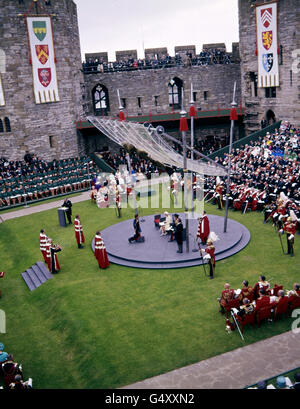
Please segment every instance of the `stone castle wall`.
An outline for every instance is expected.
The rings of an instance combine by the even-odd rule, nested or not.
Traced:
[[[267,112],[271,109],[274,113],[276,119],[287,120],[300,127],[300,65],[298,65],[298,72],[293,72],[292,68],[293,60],[292,55],[293,51],[299,49],[298,53],[300,58],[300,4],[299,0],[278,0],[278,40],[281,51],[281,55],[278,56],[280,61],[282,56],[282,65],[279,65],[279,70],[280,86],[276,88],[276,98],[266,98],[265,93],[265,88],[258,88],[257,93],[255,97],[254,86],[250,72],[257,74],[258,69],[257,56],[255,55],[256,47],[256,34],[255,5],[264,3],[260,1],[239,0],[239,32],[240,40],[239,44],[241,63],[241,82],[243,103],[246,107],[246,114],[244,120],[246,133],[249,133],[260,128],[260,121],[266,118]],[[271,2],[265,2],[266,5]]]
[[[2,65],[1,74],[6,103],[5,107],[0,107],[0,118],[9,117],[11,126],[11,132],[0,133],[0,155],[15,160],[23,159],[25,152],[34,153],[47,160],[77,156],[80,152],[75,122],[77,117],[82,114],[81,93],[81,86],[83,79],[81,68],[80,46],[76,4],[71,0],[59,0],[51,1],[51,6],[45,6],[45,2],[41,1],[37,2],[38,14],[54,14],[52,19],[54,46],[57,60],[56,69],[60,102],[40,104],[35,104],[33,89],[32,67],[29,63],[29,52],[26,22],[24,15],[34,3],[30,0],[26,0],[20,5],[18,1],[2,0],[0,18],[0,48],[5,56],[5,70]],[[36,10],[34,5],[30,14],[35,16]],[[52,140],[52,147],[50,147],[50,135]]]
[[[12,132],[0,132],[0,155],[12,159],[22,159],[27,151],[49,160],[74,156],[82,153],[86,150],[87,142],[77,131],[75,122],[77,118],[94,113],[92,90],[98,84],[104,85],[108,90],[110,107],[108,114],[114,116],[118,114],[119,104],[117,97],[117,88],[121,98],[126,98],[126,110],[129,116],[136,116],[150,113],[155,114],[172,112],[172,108],[169,104],[168,89],[169,81],[175,77],[182,79],[184,90],[184,105],[187,112],[190,105],[190,87],[193,82],[193,90],[196,94],[196,106],[204,111],[230,107],[234,81],[237,81],[237,103],[246,107],[246,114],[244,120],[247,134],[260,128],[260,121],[266,117],[267,111],[272,110],[277,119],[286,119],[300,126],[299,104],[300,100],[300,73],[292,69],[293,60],[292,53],[300,49],[300,0],[278,0],[279,43],[282,51],[282,65],[280,65],[280,86],[276,90],[276,98],[266,98],[264,89],[258,89],[255,97],[254,92],[253,74],[257,73],[255,8],[253,6],[263,0],[239,0],[240,43],[233,43],[232,59],[236,62],[226,65],[190,66],[178,66],[169,68],[86,74],[82,73],[80,45],[76,4],[71,0],[54,0],[48,7],[43,0],[33,1],[2,0],[0,18],[0,69],[6,105],[0,107],[0,119],[9,118]],[[38,6],[38,14],[52,14],[54,44],[57,60],[56,65],[60,102],[37,105],[34,100],[32,72],[32,67],[29,63],[29,54],[25,13],[36,14],[35,6]],[[224,124],[223,128],[195,130],[198,136],[215,133],[227,136],[229,124]],[[148,59],[157,56],[164,56],[167,52],[166,48],[144,50]],[[119,59],[135,56],[135,49],[115,53]],[[194,55],[194,46],[176,47],[178,53],[182,51],[183,55],[188,51]],[[203,44],[203,48],[222,48],[225,44]]]
[[[184,93],[184,105],[187,112],[189,109],[191,96],[190,93],[191,83],[193,83],[193,91],[196,92],[196,106],[204,110],[216,110],[218,107],[223,108],[230,108],[230,104],[232,100],[232,96],[234,81],[237,81],[237,100],[238,104],[240,100],[240,69],[239,64],[233,64],[223,65],[217,65],[182,67],[176,67],[159,69],[126,71],[122,72],[85,74],[85,93],[86,113],[93,114],[94,112],[93,108],[92,91],[97,84],[104,85],[108,91],[110,108],[109,115],[118,115],[119,109],[119,104],[117,94],[119,88],[120,98],[126,98],[126,108],[129,116],[133,116],[152,113],[155,114],[172,112],[172,108],[169,104],[168,89],[168,85],[171,79],[178,77],[183,81]],[[139,107],[138,100],[139,96],[141,107]]]

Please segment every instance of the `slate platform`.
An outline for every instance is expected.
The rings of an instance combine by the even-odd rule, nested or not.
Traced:
[[[39,261],[28,269],[25,272],[21,273],[22,277],[24,280],[30,291],[34,290],[45,282],[49,279],[53,278],[53,276],[49,271],[45,264],[43,262]]]
[[[197,219],[189,219],[190,246],[190,251],[186,254],[185,241],[183,244],[183,254],[176,253],[178,248],[176,241],[169,242],[170,236],[161,236],[159,231],[154,224],[154,215],[143,217],[144,222],[140,223],[143,235],[145,238],[145,243],[129,243],[127,239],[133,235],[133,220],[127,220],[108,227],[101,232],[107,251],[110,262],[130,267],[154,269],[158,269],[181,268],[202,265],[202,260],[198,251],[193,252],[197,247],[196,238],[198,223]],[[213,215],[208,215],[210,223],[210,230],[215,232],[218,236],[220,240],[215,242],[216,249],[215,254],[217,261],[231,256],[242,250],[250,242],[250,232],[245,226],[233,220],[228,219],[227,228],[227,233],[223,233],[224,223],[224,217]],[[185,215],[181,213],[180,216],[185,227]]]

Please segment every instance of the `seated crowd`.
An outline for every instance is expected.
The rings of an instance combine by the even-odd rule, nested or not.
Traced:
[[[140,59],[130,58],[112,62],[106,62],[97,58],[90,58],[86,61],[82,63],[83,72],[87,73],[98,72],[102,72],[106,73],[110,72],[155,69],[183,66],[203,66],[221,64],[231,64],[232,62],[231,54],[219,49],[209,49],[199,52],[201,54],[193,56],[191,53],[187,52],[185,56],[182,56],[177,52],[174,57],[169,56],[168,54],[160,57],[148,59],[150,58]]]
[[[229,208],[242,211],[244,213],[251,210],[265,211],[265,221],[270,220],[284,214],[286,218],[290,216],[299,226],[300,214],[300,171],[299,167],[300,151],[299,139],[300,135],[300,129],[295,128],[292,124],[285,122],[272,135],[267,133],[265,137],[233,150],[231,159],[232,169],[229,202]],[[225,203],[225,181],[211,177],[206,180],[205,187],[205,194],[207,194],[207,200],[212,200],[222,208]],[[228,162],[228,156],[226,153],[223,158],[216,157],[215,161],[226,166]]]
[[[14,205],[67,193],[72,191],[85,189],[89,187],[90,180],[88,175],[87,162],[89,165],[89,171],[94,172],[97,168],[95,164],[86,156],[53,161],[49,162],[29,154],[25,154],[24,161],[9,161],[5,158],[0,158],[0,207]]]
[[[32,389],[32,379],[30,378],[25,382],[23,378],[23,374],[22,365],[15,362],[13,355],[8,353],[4,351],[4,344],[0,342],[0,379],[3,378],[4,387],[5,389],[20,390],[28,389]],[[1,386],[0,389],[4,389]]]
[[[231,288],[230,284],[226,283],[222,292],[221,296],[218,300],[220,307],[220,313],[226,313],[227,320],[232,312],[237,320],[241,325],[248,323],[255,324],[255,322],[259,324],[263,319],[268,318],[269,321],[275,320],[280,314],[287,314],[292,310],[300,307],[300,285],[295,283],[292,290],[288,290],[284,291],[282,286],[275,284],[272,289],[265,276],[261,275],[257,283],[252,288],[249,284],[247,280],[243,281],[241,289],[235,290]],[[247,319],[249,316],[253,316],[251,320]]]

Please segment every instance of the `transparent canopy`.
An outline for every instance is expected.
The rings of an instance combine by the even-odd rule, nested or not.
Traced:
[[[163,127],[154,128],[149,124],[142,124],[125,121],[121,121],[107,117],[88,116],[87,119],[98,129],[105,135],[113,141],[121,146],[125,144],[132,145],[138,150],[146,152],[151,159],[158,162],[171,167],[183,168],[183,156],[174,150],[164,138],[168,136],[164,131]],[[199,160],[195,160],[187,159],[187,169],[192,172],[210,176],[224,176],[228,173],[226,169],[209,158],[204,156]]]

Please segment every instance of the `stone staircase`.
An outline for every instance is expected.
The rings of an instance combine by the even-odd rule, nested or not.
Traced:
[[[25,272],[21,273],[21,275],[24,280],[30,291],[32,291],[41,285],[48,280],[52,278],[53,278],[53,276],[43,262],[39,261],[38,262],[26,270]]]

